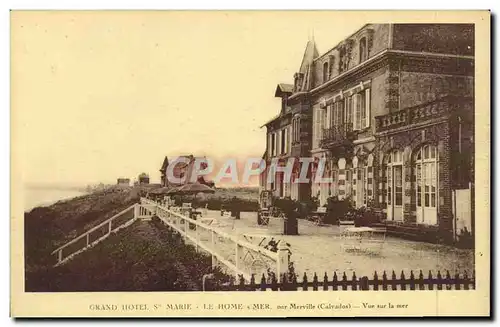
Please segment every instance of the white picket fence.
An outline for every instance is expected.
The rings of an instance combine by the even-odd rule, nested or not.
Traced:
[[[290,259],[290,251],[284,242],[278,242],[277,253],[251,243],[237,235],[229,234],[218,228],[207,224],[200,220],[195,220],[146,198],[141,198],[140,203],[131,206],[73,239],[52,252],[56,259],[55,267],[63,264],[77,255],[103,241],[113,233],[130,225],[139,219],[144,220],[149,220],[155,215],[162,221],[181,235],[187,241],[191,242],[197,250],[202,250],[210,254],[212,258],[212,266],[222,265],[235,275],[241,275],[245,278],[250,279],[253,265],[261,263],[279,276],[288,271]]]
[[[279,242],[277,252],[274,252],[240,238],[237,235],[229,234],[216,227],[208,225],[201,220],[194,220],[149,199],[141,198],[141,205],[156,206],[155,212],[157,217],[181,235],[186,241],[190,241],[196,248],[197,250],[201,249],[210,254],[212,258],[212,266],[217,266],[221,264],[228,268],[235,275],[243,275],[244,278],[251,279],[251,273],[248,269],[256,262],[271,262],[270,270],[280,276],[288,271],[289,267],[290,254],[289,249],[284,242]],[[235,248],[233,249],[228,259],[228,251],[221,251],[222,244],[227,249],[228,246]],[[208,239],[205,238],[209,235]]]
[[[128,226],[138,219],[143,219],[147,220],[151,218],[156,209],[156,205],[144,204],[134,204],[110,218],[80,235],[53,251],[51,254],[56,256],[56,264],[53,266],[58,266],[66,262],[75,256],[92,247],[99,243],[111,235],[111,233],[119,231],[119,230]]]

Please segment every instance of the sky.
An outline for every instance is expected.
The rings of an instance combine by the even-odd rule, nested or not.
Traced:
[[[18,156],[23,183],[80,185],[100,182],[115,183],[118,177],[136,178],[141,172],[149,173],[152,182],[159,182],[159,169],[165,155],[174,156],[185,154],[206,155],[220,160],[229,157],[241,158],[261,156],[265,149],[265,128],[259,127],[280,111],[280,100],[274,97],[277,83],[291,83],[300,65],[307,41],[314,36],[320,55],[367,23],[367,17],[360,13],[308,12],[171,12],[165,11],[37,12],[13,12],[11,16],[11,87],[12,151]]]

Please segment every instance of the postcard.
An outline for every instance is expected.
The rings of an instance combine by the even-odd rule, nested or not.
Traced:
[[[490,207],[489,203],[490,11],[33,11],[13,10],[11,15],[11,317],[377,317],[490,316]]]

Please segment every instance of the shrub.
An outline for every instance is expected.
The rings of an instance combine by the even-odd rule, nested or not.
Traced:
[[[352,208],[349,199],[345,199],[339,200],[337,196],[327,198],[327,213],[325,218],[324,223],[331,224],[337,224],[339,220],[343,219],[346,215]]]
[[[462,248],[469,249],[473,249],[475,246],[475,242],[474,235],[465,227],[460,231],[462,232],[458,235],[458,239],[456,242],[457,247]]]
[[[376,223],[380,223],[382,219],[382,215],[375,211],[370,200],[367,205],[359,208],[351,208],[347,214],[349,218],[348,220],[354,220],[355,226],[358,227],[367,227],[371,226]]]

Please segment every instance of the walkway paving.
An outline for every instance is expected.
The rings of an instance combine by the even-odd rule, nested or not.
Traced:
[[[315,271],[321,279],[326,271],[330,277],[335,270],[338,274],[356,272],[357,276],[367,275],[372,276],[375,270],[380,276],[385,269],[389,275],[394,269],[399,278],[402,270],[407,277],[412,269],[417,275],[421,269],[426,277],[430,269],[435,274],[439,270],[443,273],[448,269],[452,275],[456,272],[462,273],[466,270],[470,275],[473,271],[474,263],[474,256],[473,251],[459,249],[449,246],[410,241],[392,237],[387,237],[382,247],[369,251],[347,252],[341,248],[343,242],[340,238],[340,229],[336,226],[317,226],[307,221],[299,220],[299,235],[293,236],[282,235],[283,221],[276,219],[270,221],[270,225],[266,227],[257,225],[257,213],[243,212],[239,221],[228,217],[221,217],[219,211],[209,211],[207,217],[216,219],[220,229],[226,232],[248,240],[249,236],[253,236],[253,243],[257,244],[265,236],[267,241],[271,238],[283,240],[290,244],[295,271],[301,275],[305,272],[311,277]],[[217,246],[219,251],[225,254],[229,261],[234,262],[234,244],[226,244],[221,240]],[[265,270],[265,265],[259,266],[257,261],[250,270],[258,274]],[[200,237],[203,241],[210,242],[210,235],[201,233]],[[252,261],[251,256],[247,256],[247,261]]]

